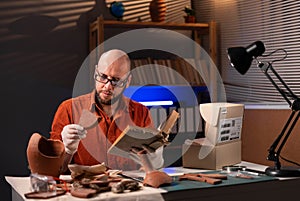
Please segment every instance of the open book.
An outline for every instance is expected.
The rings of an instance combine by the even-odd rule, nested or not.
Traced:
[[[159,125],[158,129],[153,128],[149,128],[134,126],[127,126],[121,134],[108,150],[108,153],[125,157],[129,157],[129,154],[132,147],[142,148],[142,145],[147,145],[154,150],[164,145],[168,145],[168,137],[170,133],[172,128],[176,122],[179,117],[179,113],[173,110],[166,120]]]

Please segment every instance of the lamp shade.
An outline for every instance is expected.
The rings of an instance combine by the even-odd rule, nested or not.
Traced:
[[[247,72],[250,67],[253,60],[253,58],[255,58],[262,55],[264,53],[265,49],[265,48],[264,44],[260,41],[257,41],[253,43],[245,48],[243,47],[236,47],[228,48],[227,52],[229,60],[230,60],[231,64],[239,73],[243,75]]]

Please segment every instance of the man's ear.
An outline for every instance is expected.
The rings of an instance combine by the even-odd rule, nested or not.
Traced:
[[[130,74],[127,80],[126,84],[126,88],[129,87],[130,83],[131,83],[132,75],[133,74]]]

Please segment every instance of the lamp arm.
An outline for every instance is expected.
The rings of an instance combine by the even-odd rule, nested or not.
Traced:
[[[268,150],[269,152],[269,156],[268,154],[267,160],[274,161],[276,164],[276,166],[279,170],[281,166],[279,160],[280,153],[290,134],[293,128],[299,117],[299,114],[297,119],[294,119],[293,123],[292,120],[293,120],[295,113],[293,110],[289,117],[281,132],[272,144]],[[284,135],[285,135],[284,139],[277,150],[278,151],[275,151],[281,139]],[[290,124],[292,121],[292,126],[290,126]],[[287,133],[286,132],[289,127],[289,129]]]
[[[270,63],[265,63],[259,62],[258,66],[263,72],[269,80],[277,90],[283,97],[289,105],[293,111],[299,111],[300,109],[300,98],[295,94],[293,92],[275,70]],[[284,87],[287,92],[289,93],[287,93],[279,87],[273,79],[268,73],[268,69],[271,69],[272,72]],[[289,97],[292,97],[293,101],[292,103]]]
[[[293,111],[292,112],[290,116],[292,118],[293,118],[296,112],[297,112],[297,115],[294,120],[293,120],[291,125],[284,138],[277,151],[277,155],[279,156],[283,147],[292,131],[294,128],[300,116],[300,115],[299,111]]]
[[[267,158],[268,160],[276,162],[275,163],[276,169],[280,169],[281,165],[279,159],[279,158],[281,151],[289,137],[300,116],[299,109],[300,111],[300,101],[298,97],[294,94],[288,86],[279,75],[272,66],[271,63],[264,63],[260,62],[259,61],[258,66],[264,73],[269,80],[273,85],[286,101],[292,109],[292,112],[289,117],[281,132],[272,144],[269,149],[269,154]],[[289,93],[287,93],[279,87],[272,77],[268,74],[268,70],[269,68],[272,72],[284,87],[287,92]],[[285,136],[281,143],[276,152],[276,149],[281,140],[281,139],[284,135]],[[294,100],[292,103],[288,97],[292,97]],[[298,113],[296,117],[294,119],[294,117],[296,113]]]
[[[270,63],[265,63],[259,62],[258,66],[263,72],[269,80],[273,85],[286,101],[289,105],[290,107],[292,106],[292,102],[290,101],[288,96],[286,92],[285,92],[281,89],[270,75],[269,75],[268,71],[270,68],[272,72],[284,87],[288,92],[288,94],[294,98],[296,98],[296,96],[291,90],[288,86],[279,75],[272,66],[272,64]]]

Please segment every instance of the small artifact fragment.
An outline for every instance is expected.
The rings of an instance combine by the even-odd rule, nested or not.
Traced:
[[[82,112],[81,117],[80,115],[79,123],[77,123],[86,129],[88,129],[92,128],[97,125],[98,121],[97,117],[96,116],[96,115],[85,109]]]

